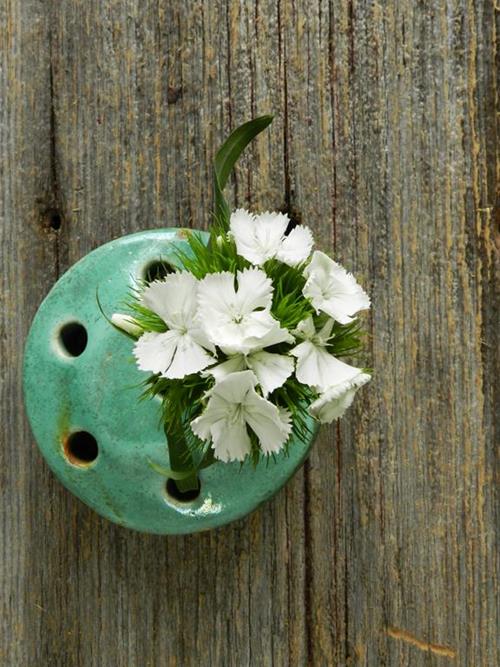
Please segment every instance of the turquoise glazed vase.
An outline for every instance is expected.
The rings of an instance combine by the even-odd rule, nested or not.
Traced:
[[[35,317],[26,343],[24,363],[24,390],[27,413],[40,451],[53,471],[65,487],[101,515],[118,524],[143,532],[163,534],[183,534],[214,528],[244,516],[275,494],[301,465],[312,444],[315,428],[311,419],[311,438],[291,443],[288,456],[278,455],[276,461],[263,461],[254,468],[251,463],[217,463],[199,472],[200,490],[195,497],[181,500],[173,494],[167,481],[150,463],[165,467],[169,465],[165,436],[160,424],[160,400],[139,400],[146,374],[138,370],[132,356],[133,342],[115,330],[99,311],[97,295],[105,313],[120,311],[131,287],[146,277],[159,262],[178,265],[174,250],[179,246],[187,249],[184,230],[162,229],[132,234],[103,245],[83,258],[61,277],[41,305]]]

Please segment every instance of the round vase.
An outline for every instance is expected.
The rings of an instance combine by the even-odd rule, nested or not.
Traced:
[[[36,314],[26,343],[24,363],[24,391],[27,414],[40,451],[53,471],[66,488],[101,515],[118,524],[143,532],[166,534],[190,533],[220,526],[248,514],[276,493],[301,465],[311,446],[316,430],[314,419],[310,422],[311,434],[307,440],[291,442],[287,454],[279,454],[275,460],[263,460],[255,467],[250,463],[217,463],[199,472],[200,488],[197,497],[179,499],[153,464],[167,468],[169,464],[165,435],[160,423],[160,400],[139,400],[146,374],[138,370],[132,356],[133,342],[112,327],[101,313],[98,302],[109,315],[122,309],[132,287],[165,264],[179,266],[175,251],[179,246],[187,250],[186,231],[171,228],[146,231],[126,236],[99,247],[70,268],[53,287]]]

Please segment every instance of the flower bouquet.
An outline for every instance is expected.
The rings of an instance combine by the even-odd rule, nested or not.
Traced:
[[[283,212],[252,213],[241,208],[231,212],[222,192],[235,162],[247,144],[273,120],[265,116],[246,123],[234,131],[217,153],[214,166],[215,209],[208,241],[199,232],[186,230],[187,247],[177,250],[178,267],[167,274],[137,284],[126,304],[128,312],[112,315],[111,324],[135,340],[133,351],[139,370],[150,374],[144,381],[144,396],[161,398],[161,420],[166,436],[169,456],[165,466],[149,462],[159,472],[172,480],[181,495],[198,489],[198,471],[217,462],[252,460],[255,465],[288,448],[293,436],[306,438],[312,418],[324,424],[339,418],[353,401],[356,390],[370,379],[368,372],[341,360],[360,351],[362,332],[355,314],[370,307],[369,297],[351,274],[321,250],[315,250],[312,232],[306,225],[294,225]]]

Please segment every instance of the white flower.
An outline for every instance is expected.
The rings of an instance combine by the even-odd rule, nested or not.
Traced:
[[[247,426],[251,428],[259,439],[261,448],[265,453],[278,452],[287,440],[291,431],[290,414],[285,410],[281,410],[258,394],[255,390],[257,379],[251,371],[234,372],[219,382],[208,392],[209,398],[207,406],[203,413],[191,422],[191,427],[194,433],[203,440],[212,441],[215,457],[223,461],[242,460],[251,452],[251,444]]]
[[[293,338],[287,330],[281,328],[279,323],[270,313],[273,289],[271,281],[262,270],[255,268],[238,271],[236,276],[237,290],[235,286],[235,275],[229,271],[209,274],[200,281],[198,289],[199,320],[211,342],[221,348],[227,354],[246,353],[282,342],[293,342]]]
[[[270,259],[275,258],[293,267],[306,260],[310,253],[313,243],[312,233],[308,227],[302,225],[296,226],[288,235],[284,235],[290,221],[286,214],[274,212],[266,212],[259,215],[255,215],[243,209],[238,209],[231,214],[230,229],[235,241],[238,253],[254,265],[260,266]]]
[[[325,347],[330,339],[334,321],[329,319],[319,332],[316,332],[312,317],[310,316],[300,323],[296,331],[297,335],[306,339],[289,352],[297,358],[296,371],[296,378],[302,383],[312,387],[320,392],[324,392],[333,385],[353,379],[360,371],[334,357]]]
[[[117,327],[129,334],[133,336],[139,336],[143,333],[143,329],[139,326],[135,319],[130,316],[119,313],[114,313],[111,318],[111,322]]]
[[[167,275],[162,281],[154,281],[145,289],[141,296],[143,304],[161,318],[169,329],[164,333],[148,332],[144,333],[135,344],[134,353],[137,359],[138,367],[142,370],[160,374],[170,379],[181,378],[205,368],[215,360],[207,351],[215,352],[214,348],[197,322],[196,317],[197,304],[196,299],[198,282],[192,274],[184,272]]]
[[[294,369],[294,360],[287,356],[275,353],[270,353],[264,350],[256,350],[247,355],[239,354],[230,357],[225,361],[206,370],[205,373],[213,376],[218,383],[220,381],[232,373],[249,369],[253,371],[263,392],[264,396],[266,396],[277,388],[282,386],[286,380],[292,373]]]
[[[370,301],[368,295],[356,281],[352,274],[348,273],[344,268],[321,251],[315,251],[309,264],[304,271],[307,281],[303,289],[303,294],[310,299],[317,312],[322,311],[329,315],[342,324],[346,324],[352,321],[354,315],[359,311],[370,308]]]
[[[358,371],[357,375],[348,380],[341,381],[333,385],[322,394],[311,404],[309,409],[311,414],[317,418],[322,423],[329,423],[342,416],[353,400],[357,389],[371,379],[371,375]]]

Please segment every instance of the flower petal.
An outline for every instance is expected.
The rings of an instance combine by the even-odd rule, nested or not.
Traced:
[[[251,444],[245,421],[241,415],[235,420],[229,420],[225,418],[227,411],[222,414],[220,410],[214,408],[209,404],[206,410],[197,418],[191,422],[191,429],[198,437],[205,441],[212,441],[212,445],[215,457],[225,462],[236,460],[242,461],[251,452]]]
[[[244,420],[239,420],[234,423],[218,422],[211,428],[212,436],[212,445],[215,457],[220,460],[226,462],[235,460],[240,461],[244,460],[251,450],[251,443],[246,424]]]
[[[197,373],[213,363],[214,359],[204,348],[195,342],[189,333],[182,334],[184,335],[179,334],[176,349],[170,365],[163,374],[166,377],[172,379],[179,379],[191,374]]]
[[[209,400],[207,407],[199,416],[190,422],[191,429],[195,435],[205,441],[211,441],[211,429],[215,423],[226,418],[227,416],[227,404],[224,400],[216,399],[214,400]]]
[[[281,244],[284,234],[289,222],[288,216],[281,213],[268,212],[255,216],[244,210],[239,209],[231,215],[230,228],[234,238],[238,253],[253,264],[260,266],[269,259],[275,256]]]
[[[261,269],[252,268],[237,272],[236,278],[238,286],[237,292],[234,286],[235,276],[229,272],[224,272],[207,275],[200,283],[198,290],[198,321],[212,343],[226,350],[228,354],[246,353],[255,348],[257,341],[277,326],[277,322],[269,313],[272,301],[272,282]],[[281,335],[288,337],[287,333]]]
[[[174,379],[198,372],[214,361],[213,357],[208,354],[205,349],[196,343],[188,333],[182,334],[175,330],[171,330],[164,333],[146,332],[139,338],[134,347],[134,354],[137,360],[137,365],[140,370],[160,373],[165,377]]]
[[[218,382],[219,382],[231,374],[237,372],[242,371],[247,369],[245,358],[243,354],[238,354],[231,357],[225,361],[209,368],[203,373],[206,375],[211,375]]]
[[[332,330],[335,322],[332,318],[328,318],[326,322],[318,332],[316,330],[313,317],[309,316],[300,322],[294,332],[296,336],[305,340],[309,340],[317,345],[322,346],[327,345],[332,336]]]
[[[245,417],[247,422],[259,439],[261,449],[266,453],[278,452],[288,439],[291,431],[291,424],[286,422],[277,407],[267,400],[259,396],[255,392],[248,397],[245,407]]]
[[[281,423],[281,427],[283,431],[290,435],[292,431],[292,417],[290,411],[282,406],[278,406],[278,409]]]
[[[269,324],[269,327],[266,333],[262,334],[256,346],[252,347],[253,350],[261,349],[284,342],[290,343],[290,344],[295,342],[294,338],[286,328],[282,328],[279,322],[273,318],[269,313],[267,320]]]
[[[211,391],[211,397],[218,397],[230,403],[243,403],[246,399],[249,393],[253,390],[257,383],[257,379],[252,371],[247,370],[239,372],[235,372],[216,384]]]
[[[209,392],[210,397],[206,409],[201,415],[191,422],[191,427],[194,433],[206,441],[211,439],[216,457],[224,461],[237,460],[243,460],[250,451],[251,446],[245,422],[243,405],[245,405],[249,395],[256,395],[254,390],[257,380],[251,371],[234,372],[216,384]]]
[[[287,330],[281,329],[279,324],[267,310],[262,311],[256,311],[246,316],[239,322],[221,322],[212,316],[206,323],[206,329],[212,341],[221,348],[225,354],[232,355],[240,353],[247,354],[263,347],[285,341],[294,342]]]
[[[234,274],[228,271],[223,272],[207,274],[199,283],[197,296],[198,302],[198,320],[204,327],[206,321],[209,320],[211,315],[219,317],[222,315],[227,318],[233,313],[236,300],[236,295],[234,283],[235,279]]]
[[[297,357],[296,372],[297,379],[304,384],[315,388],[319,391],[324,391],[331,386],[340,382],[351,380],[360,372],[358,368],[353,367],[339,360],[332,355],[323,347],[314,345],[311,341],[304,341],[290,351],[293,356]]]
[[[297,327],[293,333],[300,338],[305,338],[305,340],[312,340],[316,334],[316,329],[312,315],[310,315],[298,323]]]
[[[238,307],[238,314],[243,315],[251,312],[258,308],[270,309],[272,302],[273,287],[271,279],[267,277],[266,273],[260,269],[256,268],[249,268],[237,272],[237,281],[238,287],[236,299]]]
[[[163,373],[170,365],[176,350],[178,340],[180,335],[177,331],[168,331],[163,333],[147,332],[142,335],[135,344],[133,352],[137,360],[138,368],[143,371],[149,371],[155,373]]]
[[[346,410],[352,403],[357,389],[371,379],[369,374],[359,372],[354,378],[340,383],[328,389],[315,401],[309,406],[310,413],[322,423],[330,423],[343,415]]]
[[[141,295],[142,302],[151,310],[163,319],[170,328],[177,328],[190,325],[194,318],[197,306],[196,298],[198,281],[190,272],[179,272],[167,275],[162,281],[154,281],[144,289]]]
[[[296,330],[294,330],[294,334],[298,336],[307,340],[311,340],[316,334],[316,330],[314,324],[313,318],[310,314],[309,316],[300,322],[297,326]]]
[[[327,345],[331,337],[334,321],[330,317],[317,334],[315,340],[321,345]]]
[[[351,274],[325,254],[320,251],[315,251],[309,264],[304,271],[307,280],[302,293],[310,300],[317,311],[321,310],[329,315],[342,324],[346,324],[352,321],[354,315],[359,311],[370,307],[369,297]]]
[[[247,357],[247,363],[249,368],[255,373],[263,392],[264,396],[266,396],[277,388],[282,386],[286,380],[292,373],[294,369],[294,360],[285,355],[276,354],[263,351],[258,351],[251,354]]]
[[[252,449],[246,425],[250,426],[259,439],[262,450],[267,453],[279,450],[289,437],[291,431],[290,414],[286,411],[281,410],[255,392],[257,379],[252,371],[242,371],[230,374],[219,382],[208,392],[209,398],[206,408],[202,414],[191,422],[191,427],[194,433],[204,440],[211,440],[217,458],[224,460],[243,460]]]
[[[280,212],[271,212],[267,211],[255,216],[255,237],[260,247],[263,251],[267,260],[275,256],[281,244],[287,228],[290,222],[288,215]]]
[[[276,255],[279,260],[293,267],[304,261],[308,258],[314,242],[312,233],[308,226],[298,225],[285,237]]]
[[[208,337],[205,330],[199,326],[193,325],[188,329],[188,333],[195,342],[208,350],[213,354],[216,352],[215,347]]]
[[[253,264],[261,265],[265,260],[260,249],[257,245],[255,237],[255,216],[247,210],[241,209],[237,209],[231,214],[230,221],[230,229],[236,244],[238,254],[242,256]]]
[[[251,313],[242,323],[242,334],[239,345],[239,351],[246,353],[262,349],[262,348],[284,342],[293,342],[293,338],[286,329],[281,328],[279,322],[273,318],[269,312],[265,311]]]

